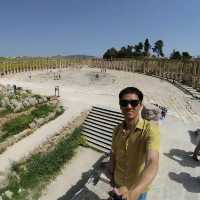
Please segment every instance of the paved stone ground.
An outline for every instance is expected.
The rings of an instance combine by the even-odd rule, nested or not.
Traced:
[[[9,78],[0,79],[0,83],[5,84],[7,83],[14,84],[34,90],[32,91],[50,95],[54,93],[54,86],[59,84],[61,91],[61,98],[66,108],[70,108],[69,112],[80,108],[80,110],[93,105],[98,105],[109,106],[118,109],[118,94],[121,89],[128,86],[135,86],[141,89],[145,94],[144,102],[152,102],[168,108],[168,116],[161,124],[161,149],[160,170],[152,188],[148,195],[149,199],[176,200],[174,199],[186,200],[200,200],[200,164],[190,159],[195,146],[195,139],[193,131],[200,126],[200,102],[187,95],[169,83],[158,79],[140,74],[115,71],[109,71],[105,74],[100,74],[100,78],[98,80],[94,79],[94,75],[100,71],[97,69],[82,68],[81,71],[63,71],[61,80],[57,81],[53,80],[43,72],[32,74],[32,80],[28,79],[27,75],[19,75]],[[64,184],[61,181],[55,189],[59,191],[59,184]],[[21,150],[20,156],[22,156],[26,153]],[[11,147],[16,149],[16,154],[18,154],[18,149],[15,147]],[[14,150],[13,152],[13,158],[15,155]],[[84,162],[84,160],[80,160],[80,162]],[[5,154],[0,156],[5,157]]]
[[[155,200],[178,200],[176,199],[185,200],[200,200],[200,162],[197,162],[192,159],[192,151],[194,147],[195,141],[195,136],[192,131],[193,127],[191,124],[185,124],[180,120],[178,120],[172,116],[168,115],[166,119],[161,123],[161,144],[160,163],[160,167],[159,172],[153,184],[151,189],[148,194],[148,199]],[[107,192],[112,188],[108,185],[100,180],[95,186],[91,180],[85,186],[81,192],[75,196],[73,200],[96,200],[105,199],[108,197]]]
[[[162,199],[169,200],[173,199],[190,200],[196,200],[200,199],[200,164],[192,159],[192,152],[194,148],[195,141],[195,137],[193,133],[194,127],[196,125],[190,124],[186,124],[181,121],[169,116],[161,125],[161,148],[160,169],[156,180],[149,195],[149,199]]]

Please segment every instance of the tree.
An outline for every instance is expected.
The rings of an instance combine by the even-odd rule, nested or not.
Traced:
[[[170,59],[175,59],[180,60],[182,57],[179,51],[173,50],[173,51],[170,56]]]
[[[109,55],[108,49],[103,55],[103,59],[108,59],[108,53]]]
[[[103,59],[108,59],[117,58],[118,56],[118,51],[114,48],[110,48],[112,49],[108,49],[103,56]]]
[[[128,58],[134,57],[133,56],[133,51],[132,53],[133,47],[132,45],[128,45],[126,50],[126,54]]]
[[[113,58],[117,58],[118,51],[114,48],[111,48],[110,51],[110,58],[112,59]]]
[[[159,56],[164,57],[163,48],[164,44],[162,40],[159,40],[154,43],[154,47],[152,48],[153,52],[157,54],[158,57],[161,57]]]
[[[151,46],[147,37],[144,43],[144,56],[149,56],[150,54],[150,50]]]
[[[193,57],[187,52],[182,52],[182,58],[185,59],[191,59]]]
[[[143,48],[143,44],[144,43],[140,42],[138,44],[133,47],[135,51],[133,52],[135,53],[133,53],[135,57],[142,56],[143,56],[142,52]]]
[[[118,58],[126,58],[127,56],[127,51],[126,47],[123,46],[119,51],[118,54]]]

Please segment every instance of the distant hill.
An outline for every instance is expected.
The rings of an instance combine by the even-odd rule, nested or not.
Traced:
[[[51,56],[51,58],[61,58],[59,59],[64,58],[69,58],[73,59],[77,58],[78,59],[88,59],[97,58],[95,56],[83,55],[69,55],[67,56],[58,55],[54,56]]]
[[[26,60],[31,59],[41,59],[45,58],[60,59],[89,59],[98,58],[94,56],[84,55],[69,55],[65,56],[61,55],[57,55],[55,56],[25,56],[9,57],[1,57],[0,55],[0,62],[7,61],[5,60],[18,59],[22,59]]]

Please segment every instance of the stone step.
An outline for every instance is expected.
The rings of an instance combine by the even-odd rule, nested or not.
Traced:
[[[113,130],[118,124],[122,122],[123,118],[123,115],[119,112],[112,110],[114,109],[109,110],[108,108],[105,108],[94,106],[90,112],[86,120],[84,121],[82,134],[86,139],[89,144],[91,144],[96,147],[103,148],[104,152],[106,152],[105,149],[109,151],[111,149],[112,137]]]
[[[111,128],[112,130],[115,126],[104,123],[95,119],[96,120],[89,118],[88,117],[85,121],[85,122],[93,124],[100,126],[102,126],[105,130],[106,128],[110,130]]]
[[[88,141],[89,146],[90,146],[102,152],[106,153],[110,153],[111,151],[111,149],[106,148],[102,146],[95,144],[92,142]]]
[[[112,137],[112,132],[103,131],[94,127],[85,125],[83,126],[83,130],[89,130],[95,132],[99,134],[105,135],[109,137]]]
[[[83,135],[86,134],[88,136],[92,135],[90,136],[93,137],[94,136],[98,138],[98,137],[106,140],[110,142],[112,142],[112,136],[108,136],[103,134],[101,134],[97,132],[96,132],[86,129],[83,130]]]
[[[111,151],[111,145],[105,144],[103,143],[88,137],[84,136],[90,145],[92,142],[92,144],[100,147],[103,148],[108,149],[106,150]]]
[[[84,131],[81,133],[88,138],[91,138],[95,140],[96,141],[98,141],[104,144],[111,145],[112,141],[107,139],[108,138],[99,137],[98,135],[94,135],[90,133],[88,133]]]
[[[117,120],[115,121],[121,120],[121,121],[125,118],[122,116],[123,117],[119,116],[111,115],[112,114],[108,113],[102,111],[102,112],[98,110],[92,109],[90,113],[93,114],[101,115],[103,117],[107,118],[111,120],[115,120],[113,121]]]
[[[115,119],[109,116],[105,116],[101,114],[100,116],[99,113],[95,113],[91,111],[89,114],[89,116],[96,117],[100,119],[104,120],[108,122],[115,123],[113,124],[118,124],[122,122],[122,120],[120,119],[115,118],[117,119]]]
[[[88,120],[92,120],[93,122],[93,120],[107,125],[115,127],[116,126],[121,122],[116,123],[118,122],[112,122],[108,120],[106,120],[99,116],[93,116],[89,114],[87,118]]]
[[[120,111],[121,110],[116,110],[116,108],[108,107],[104,106],[103,108],[100,104],[100,106],[99,106],[96,105],[92,107],[100,110],[106,110],[106,111],[118,114],[122,115]]]
[[[104,127],[101,125],[95,124],[91,122],[89,122],[85,120],[83,124],[83,128],[84,126],[88,127],[91,127],[99,130],[104,131],[108,133],[111,133],[111,135],[113,131],[114,130],[106,127]]]
[[[107,109],[96,107],[95,106],[91,109],[105,114],[110,114],[112,116],[121,117],[123,120],[123,116],[120,112],[112,111]]]

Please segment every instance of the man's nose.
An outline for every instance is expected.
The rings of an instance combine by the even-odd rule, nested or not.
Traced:
[[[127,106],[128,109],[129,107],[129,109],[133,107],[131,105],[130,102]]]

